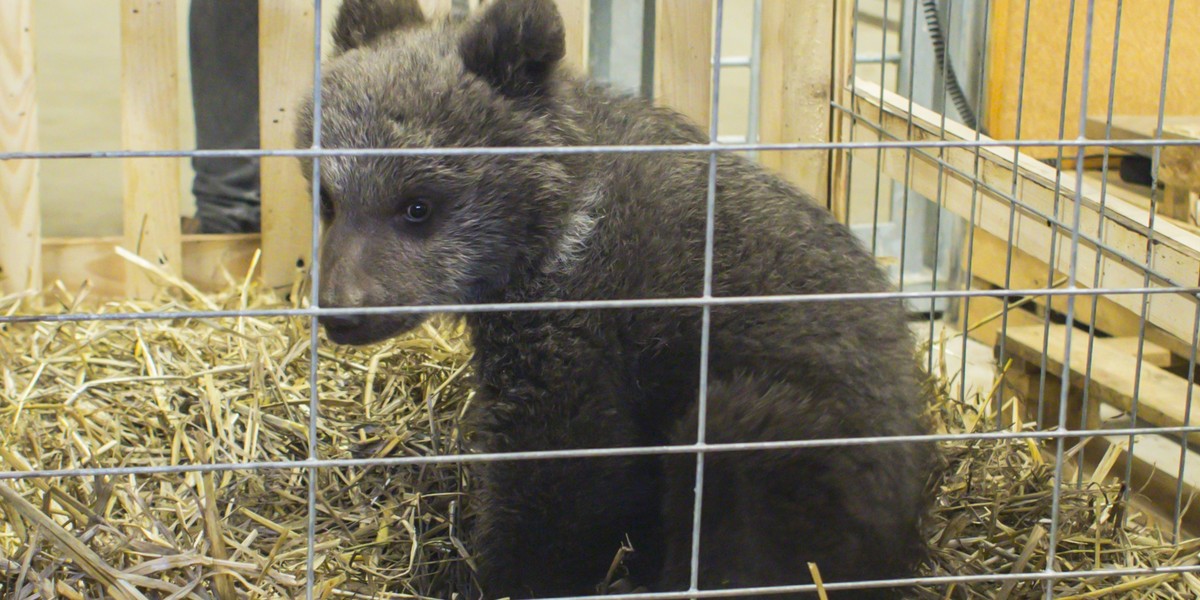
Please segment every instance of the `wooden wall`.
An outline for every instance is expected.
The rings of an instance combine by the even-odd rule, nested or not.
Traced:
[[[1024,106],[1020,139],[1059,139],[1059,120],[1065,116],[1064,140],[1077,137],[1081,97],[1087,2],[1077,2],[1074,15],[1067,0],[1031,0],[1024,91],[1019,90],[1026,0],[993,0],[988,62],[986,125],[989,135],[998,139],[1015,139],[1018,106]],[[1125,0],[1121,20],[1114,113],[1130,115],[1158,114],[1169,0]],[[1200,115],[1200,48],[1200,0],[1175,0],[1166,104],[1167,115]],[[1096,0],[1092,55],[1088,91],[1088,116],[1107,115],[1118,0]],[[1029,148],[1026,153],[1042,158],[1055,157],[1055,148]],[[1062,99],[1064,71],[1069,57],[1070,73],[1064,112]],[[1068,31],[1073,25],[1074,34],[1068,55],[1066,44]]]

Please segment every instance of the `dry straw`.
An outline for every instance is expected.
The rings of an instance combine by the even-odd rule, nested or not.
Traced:
[[[309,331],[306,318],[229,318],[7,325],[0,332],[0,463],[7,470],[301,460],[307,457]],[[0,596],[55,598],[293,598],[304,591],[308,488],[304,469],[19,480],[0,484]],[[460,534],[470,523],[469,484],[463,469],[450,463],[420,466],[322,469],[317,480],[316,587],[318,598],[449,598],[471,590],[471,561]],[[457,421],[470,402],[467,340],[460,322],[438,321],[402,338],[360,350],[321,345],[319,454],[323,458],[389,457],[460,451]],[[990,440],[946,444],[946,472],[935,484],[939,498],[930,533],[934,553],[925,572],[938,575],[1034,572],[1044,569],[1052,485],[1052,456],[1027,441]],[[1072,570],[1193,564],[1197,543],[1171,545],[1165,535],[1136,519],[1117,529],[1117,488],[1106,483],[1064,491],[1059,567]],[[204,296],[169,279],[155,301],[97,304],[58,285],[45,295],[0,298],[0,313],[32,310],[122,312],[283,307],[289,303],[246,279],[220,294]],[[1058,598],[1193,598],[1200,594],[1200,580],[1190,574],[1065,580],[1055,584]],[[934,419],[940,432],[983,432],[993,420],[982,401],[954,402],[941,392]],[[1040,595],[1040,584],[1007,582],[914,589],[919,598],[1032,598]]]

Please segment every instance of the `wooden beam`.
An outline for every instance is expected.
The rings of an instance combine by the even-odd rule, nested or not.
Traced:
[[[314,17],[312,3],[289,0],[260,0],[260,119],[262,147],[266,149],[289,149],[295,147],[294,132],[297,108],[305,94],[312,94],[314,47]],[[301,163],[294,158],[280,157],[264,157],[261,162],[263,273],[265,282],[272,286],[290,286],[300,271],[311,263],[312,223],[311,192],[300,169]]]
[[[856,53],[854,34],[855,7],[858,3],[840,0],[835,5],[833,47],[834,47],[831,98],[845,107],[850,102],[850,78]],[[850,153],[847,149],[831,151],[829,173],[829,191],[826,205],[839,222],[848,222],[850,209]],[[830,142],[842,142],[848,140],[851,133],[851,121],[841,110],[832,112],[830,136]]]
[[[1054,168],[1022,154],[1014,164],[1014,149],[1003,147],[981,147],[978,153],[981,164],[977,180],[997,191],[981,186],[974,190],[971,181],[977,152],[971,148],[944,148],[945,163],[967,176],[945,169],[941,190],[936,189],[940,165],[934,152],[913,150],[909,184],[926,198],[941,195],[945,209],[973,221],[973,225],[1001,238],[1007,238],[1011,201],[1006,197],[1015,170],[1018,177],[1017,197],[1023,206],[1017,207],[1013,246],[1048,264],[1051,252],[1052,226],[1043,215],[1054,215],[1061,205],[1060,220],[1071,221],[1067,208],[1073,205],[1076,194],[1074,177],[1060,176]],[[1146,265],[1141,262],[1147,247],[1149,212],[1110,196],[1101,217],[1098,191],[1085,183],[1081,195],[1080,230],[1105,241],[1106,246],[1127,256],[1127,261],[1082,240],[1078,252],[1077,282],[1082,288],[1093,285],[1096,253],[1100,251],[1099,288],[1142,288]],[[859,114],[882,115],[880,120],[890,139],[908,139],[909,114],[912,110],[913,140],[939,140],[941,121],[935,113],[890,92],[881,92],[876,84],[859,80],[853,108]],[[1153,269],[1183,286],[1200,285],[1200,237],[1162,219],[1155,223]],[[1197,300],[1185,294],[1153,294],[1149,299],[1148,321],[1190,347]],[[883,151],[882,171],[895,181],[904,181],[905,149],[894,148]],[[1071,234],[1060,227],[1054,242],[1055,268],[1064,272],[1071,266]],[[1127,310],[1141,313],[1143,296],[1128,294],[1109,294],[1108,298]],[[953,122],[946,122],[945,140],[974,140],[974,131]],[[874,153],[861,153],[862,160],[874,160]],[[1151,285],[1161,286],[1163,282],[1151,277]]]
[[[1040,260],[1016,248],[1012,249],[1010,266],[1008,241],[977,227],[973,232],[972,254],[969,270],[973,278],[986,282],[996,288],[1003,289],[1007,283],[1009,289],[1043,289],[1066,280],[1065,274],[1056,270],[1051,278],[1045,260]],[[1074,304],[1076,322],[1092,324],[1100,331],[1113,336],[1136,336],[1141,329],[1139,314],[1125,308],[1106,297],[1099,297],[1093,312],[1093,297],[1071,298],[1063,296],[1047,297],[1033,297],[1032,302],[1043,314],[1046,306],[1063,315],[1070,304]],[[1153,325],[1146,325],[1146,339],[1169,346],[1172,338]],[[1173,346],[1182,355],[1191,353],[1190,343],[1185,347],[1178,343]],[[979,339],[985,343],[992,343],[994,336]],[[964,244],[963,253],[965,263],[968,246]]]
[[[833,90],[842,88],[833,85],[835,37],[835,0],[817,0],[802,2],[791,0],[764,0],[762,11],[761,105],[760,138],[762,143],[828,142],[831,138],[831,105]],[[830,152],[792,151],[788,152],[765,152],[760,155],[763,164],[778,171],[787,179],[812,195],[822,204],[828,203]]]
[[[711,104],[713,23],[713,0],[656,0],[655,41],[654,96],[656,103],[672,108],[691,119],[705,131],[709,130]]]
[[[80,289],[86,283],[91,286],[90,296],[100,299],[122,298],[125,294],[126,264],[115,252],[116,247],[123,244],[123,238],[114,236],[98,238],[46,238],[42,245],[45,278],[47,282],[60,281],[70,290]],[[182,240],[182,252],[183,278],[204,292],[217,292],[226,289],[232,281],[239,282],[247,273],[254,253],[260,248],[259,234],[219,234],[215,235],[183,235]]]
[[[11,0],[0,4],[0,152],[31,152],[37,150],[37,109],[35,79],[33,17],[31,0]],[[38,194],[38,160],[9,160],[0,162],[0,293],[13,293],[41,288],[41,242],[40,209]]]
[[[588,71],[588,43],[590,4],[590,0],[555,0],[564,21],[566,29],[566,52],[565,63],[568,68],[581,75],[586,75]]]
[[[130,150],[174,150],[180,147],[177,57],[177,21],[175,0],[121,0],[122,56],[122,128],[123,148]],[[131,158],[124,161],[124,243],[127,249],[175,274],[181,274],[181,199],[179,158]],[[135,297],[148,297],[157,287],[142,271],[131,266],[130,275],[126,280],[127,293]]]
[[[1047,375],[1057,378],[1062,375],[1064,362],[1069,364],[1071,386],[1078,389],[1088,388],[1090,398],[1129,412],[1132,408],[1137,383],[1138,418],[1160,427],[1178,427],[1188,424],[1185,419],[1189,386],[1192,390],[1194,402],[1200,402],[1200,388],[1185,379],[1143,360],[1139,365],[1136,357],[1106,343],[1095,344],[1092,349],[1090,379],[1086,378],[1088,359],[1088,346],[1085,332],[1074,331],[1069,360],[1065,351],[1065,325],[1050,325],[1048,336],[1042,325],[1011,327],[1003,333],[1007,349],[1029,365],[1041,365],[1044,342]],[[1191,443],[1200,443],[1200,434],[1190,434]],[[1073,429],[1078,423],[1068,423]],[[1137,376],[1139,368],[1141,372],[1139,382]]]

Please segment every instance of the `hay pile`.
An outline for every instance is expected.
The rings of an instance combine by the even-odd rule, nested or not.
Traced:
[[[0,465],[6,470],[300,460],[307,457],[309,331],[306,318],[230,319],[9,325],[0,330]],[[0,596],[61,598],[220,597],[292,598],[302,594],[306,574],[307,474],[294,468],[214,473],[0,481]],[[469,558],[458,536],[469,516],[465,473],[453,464],[417,467],[324,469],[317,478],[316,587],[319,598],[461,597],[471,589]],[[321,344],[319,455],[323,458],[385,457],[459,451],[457,421],[472,396],[465,385],[469,349],[460,323],[441,322],[394,341],[360,350]],[[925,570],[930,575],[1030,572],[1044,570],[1054,458],[1026,441],[974,441],[944,445],[947,465],[931,527],[934,553]],[[1200,545],[1190,542],[1174,547],[1136,515],[1121,529],[1116,486],[1096,484],[1064,493],[1060,568],[1084,569],[1189,564]],[[1054,586],[1058,598],[1196,598],[1200,581],[1191,574],[1061,581]],[[104,313],[193,308],[267,308],[287,305],[274,293],[245,284],[213,297],[163,294],[153,302],[122,302],[87,308]],[[918,598],[1032,598],[1041,596],[1041,583],[994,582],[915,589]],[[942,432],[982,432],[994,421],[979,399],[963,405],[941,392],[934,419]],[[60,287],[42,300],[54,311],[75,312],[88,304]],[[30,298],[0,299],[0,314],[24,310]]]
[[[303,460],[308,457],[309,329],[305,318],[231,319],[10,325],[0,335],[0,469],[14,470]],[[308,483],[303,468],[120,477],[39,479],[0,483],[0,596],[138,598],[126,583],[148,596],[231,597],[288,598],[304,595]],[[322,469],[317,479],[316,573],[318,597],[359,598],[417,597],[446,598],[469,583],[458,535],[463,474],[455,464],[417,467]],[[321,343],[319,457],[366,458],[457,452],[457,416],[471,398],[465,383],[469,352],[461,325],[443,324],[361,351]],[[88,309],[103,313],[194,308],[278,308],[286,305],[271,291],[246,287],[200,301],[181,302],[165,295],[153,302],[112,303]],[[60,288],[52,302],[64,313],[84,304]],[[12,298],[0,312],[11,313],[19,302]]]
[[[1053,445],[1041,445],[1030,440],[983,440],[941,443],[946,468],[935,483],[937,502],[928,527],[932,555],[921,573],[926,576],[1014,574],[1045,572],[1051,522],[1055,456]],[[1073,456],[1079,448],[1068,450],[1060,507],[1056,571],[1091,571],[1196,565],[1200,539],[1172,542],[1170,528],[1162,530],[1134,507],[1120,501],[1122,489],[1118,475],[1110,470],[1119,450],[1113,445],[1094,472],[1086,474],[1079,487]],[[1086,598],[1179,599],[1200,597],[1200,578],[1193,573],[1058,579],[1052,583],[1056,600],[1080,600]],[[978,433],[995,430],[996,415],[991,401],[979,394],[960,403],[949,390],[958,388],[940,377],[929,382],[938,401],[931,412],[937,433]],[[1047,584],[1042,581],[999,580],[915,588],[914,597],[924,599],[1042,599]],[[1033,424],[1024,424],[1024,430],[1034,430]],[[1005,412],[1013,410],[1011,398]]]

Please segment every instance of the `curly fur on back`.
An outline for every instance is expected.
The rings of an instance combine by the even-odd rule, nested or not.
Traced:
[[[321,159],[324,218],[320,300],[325,307],[687,297],[703,295],[708,156],[700,153],[566,155],[329,157]],[[351,0],[337,18],[338,52],[324,69],[323,138],[329,147],[487,147],[705,143],[705,134],[678,114],[578,79],[558,67],[564,48],[562,23],[552,0],[498,0],[468,20],[429,24],[420,17],[415,0]],[[490,452],[690,444],[697,438],[702,308],[619,309],[470,314],[478,392],[467,426],[473,445]],[[700,551],[700,589],[811,583],[807,563],[817,563],[826,582],[909,576],[924,547],[919,531],[932,453],[930,444],[886,444],[711,453],[706,456]],[[711,309],[706,441],[713,444],[921,434],[924,403],[901,304],[893,299],[720,306]],[[681,455],[492,462],[475,468],[478,517],[470,542],[486,596],[540,597],[594,593],[626,537],[637,550],[628,564],[630,581],[658,592],[688,588],[696,457]],[[851,233],[806,195],[743,157],[719,155],[712,284],[715,297],[887,291],[887,280]],[[412,328],[420,317],[377,315],[323,319],[332,340],[367,344]],[[311,106],[297,136],[311,140]],[[862,590],[833,597],[871,597],[885,590]]]

